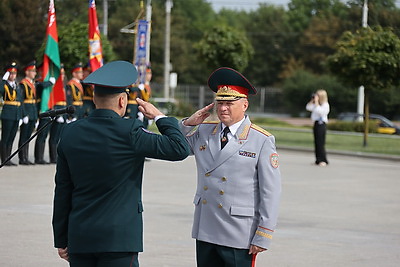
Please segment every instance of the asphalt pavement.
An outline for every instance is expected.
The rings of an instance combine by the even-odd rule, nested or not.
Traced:
[[[336,154],[328,155],[330,163],[328,167],[319,167],[312,164],[314,159],[312,152],[279,149],[283,188],[278,228],[275,233],[271,248],[258,256],[257,267],[271,266],[276,267],[292,267],[349,266],[353,267],[392,266],[400,266],[400,165],[398,161]],[[47,267],[68,266],[67,262],[60,259],[53,247],[51,221],[54,184],[55,165],[6,167],[0,168],[0,267],[34,266]],[[191,236],[191,227],[193,211],[193,199],[196,183],[196,170],[194,158],[190,157],[181,162],[169,162],[152,160],[145,163],[143,191],[144,213],[144,252],[139,255],[140,267],[195,267],[195,243]]]

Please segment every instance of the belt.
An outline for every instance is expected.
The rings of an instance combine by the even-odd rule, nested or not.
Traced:
[[[132,104],[137,105],[137,101],[135,100],[128,100],[128,104]]]
[[[60,102],[56,102],[55,105],[62,106],[66,106],[67,105],[66,101],[58,101]]]
[[[83,96],[83,100],[91,100],[92,102],[93,98],[94,97],[89,96]]]
[[[23,103],[28,104],[36,104],[36,100],[34,99],[27,99],[29,100],[24,100]]]
[[[22,104],[18,101],[4,101],[4,105],[12,105],[19,106]]]
[[[82,106],[83,104],[83,102],[81,101],[74,101],[73,100],[72,105],[78,106]]]

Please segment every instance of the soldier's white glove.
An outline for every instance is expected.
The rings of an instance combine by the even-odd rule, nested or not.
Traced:
[[[73,122],[77,120],[77,118],[72,118],[71,122]]]
[[[51,77],[50,76],[49,81],[54,85],[56,81],[55,77]]]
[[[39,124],[39,121],[36,121],[35,125],[35,129],[37,129]]]
[[[1,79],[6,80],[9,78],[10,74],[10,73],[8,70],[3,76],[4,77]]]
[[[22,117],[24,118],[22,119],[24,124],[28,124],[29,120],[29,117],[28,116],[24,116],[26,117]]]
[[[57,122],[58,123],[64,123],[65,121],[63,117],[59,116],[59,118],[58,116],[56,120]]]
[[[21,118],[19,121],[19,126],[21,126],[23,122]]]
[[[140,90],[144,90],[145,88],[144,84],[139,84],[138,87]]]
[[[141,121],[143,122],[144,118],[144,116],[142,112],[138,112],[137,114],[137,118]]]

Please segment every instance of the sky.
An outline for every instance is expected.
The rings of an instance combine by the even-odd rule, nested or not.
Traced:
[[[211,3],[214,10],[218,11],[222,8],[241,10],[243,9],[247,11],[249,10],[253,10],[257,9],[259,5],[258,3],[267,3],[269,4],[286,6],[290,1],[291,0],[208,0],[206,1]]]

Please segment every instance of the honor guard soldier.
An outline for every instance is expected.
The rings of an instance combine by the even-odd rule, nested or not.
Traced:
[[[25,78],[21,80],[19,84],[22,96],[22,100],[23,112],[22,117],[23,122],[20,127],[20,131],[19,146],[26,142],[31,136],[37,122],[38,116],[38,112],[36,100],[37,95],[36,94],[37,92],[36,87],[38,87],[40,82],[36,81],[35,83],[35,78],[37,73],[36,66],[36,62],[32,61],[24,67]],[[29,160],[29,143],[20,150],[19,155],[19,164],[24,165],[30,165],[35,164]],[[52,86],[55,82],[55,78],[51,78],[50,77],[51,81],[45,82],[40,84],[40,86],[45,87]]]
[[[95,104],[94,106],[93,100],[94,86],[90,84],[84,84],[83,82],[83,98],[82,96],[83,102],[83,107],[84,117],[88,116],[89,113],[94,109],[95,109]],[[85,79],[92,71],[89,63],[87,63],[83,68],[83,79]]]
[[[208,85],[216,93],[215,102],[197,111],[190,117],[183,120],[181,126],[195,156],[197,165],[198,185],[194,199],[195,209],[192,237],[196,239],[197,267],[217,266],[234,267],[251,267],[255,262],[255,256],[259,253],[268,249],[277,223],[279,201],[281,192],[281,183],[279,167],[274,138],[270,133],[252,123],[245,113],[248,107],[248,95],[255,94],[256,90],[242,74],[230,68],[219,68],[210,75]],[[215,104],[219,122],[204,122]]]
[[[64,125],[68,117],[67,114],[63,114],[56,117],[55,121],[51,125],[49,131],[49,157],[50,163],[55,164],[57,157],[57,152],[56,150],[62,128]],[[61,64],[60,71],[61,80],[56,81],[61,83],[58,89],[57,96],[54,97],[58,100],[54,104],[53,109],[61,109],[67,107],[66,94],[64,86],[65,80],[65,71],[64,66],[65,65]],[[55,89],[56,91],[56,85],[53,90],[54,94],[56,94]]]
[[[12,148],[15,137],[18,130],[19,122],[22,117],[21,94],[20,90],[17,85],[16,79],[18,68],[17,64],[13,62],[5,67],[5,73],[1,82],[0,89],[0,94],[4,100],[1,116],[1,128],[2,126],[0,146],[1,158],[2,164],[11,154]],[[7,166],[14,166],[18,165],[10,161],[5,164]]]
[[[57,149],[58,155],[55,182],[53,218],[54,243],[60,257],[69,261],[71,267],[88,266],[139,267],[138,253],[143,251],[142,192],[142,176],[145,157],[174,161],[184,160],[189,155],[189,147],[179,128],[178,122],[175,118],[167,117],[150,103],[137,99],[141,111],[150,118],[155,120],[161,135],[150,132],[143,128],[142,122],[136,119],[124,119],[128,98],[126,89],[136,81],[137,71],[134,65],[125,61],[114,61],[103,66],[87,77],[84,82],[95,86],[94,93],[94,101],[96,108],[87,117],[64,126]]]
[[[84,117],[83,103],[83,86],[81,80],[82,82],[83,76],[83,68],[81,63],[79,63],[73,67],[71,71],[72,75],[72,79],[68,82],[66,88],[67,100],[67,104],[69,105],[73,105],[75,108],[75,112],[70,119],[70,121],[74,121],[78,119],[80,119]]]
[[[137,118],[138,110],[138,104],[136,100],[138,97],[140,89],[135,85],[130,87],[129,88],[130,93],[129,91],[128,102],[125,117],[128,118],[136,119]]]
[[[43,164],[48,164],[50,163],[44,160],[44,155],[46,139],[49,133],[50,127],[46,127],[41,131],[38,134],[35,141],[34,156],[35,160],[34,163],[42,165]],[[36,100],[37,105],[36,105],[38,113],[40,112],[41,108],[41,102],[43,90],[47,87],[49,87],[55,84],[55,78],[51,76],[48,82],[44,82],[43,71],[43,64],[37,66],[37,77],[35,82],[37,99]],[[40,129],[49,122],[50,118],[46,117],[47,118],[40,118],[38,124],[37,129]]]

